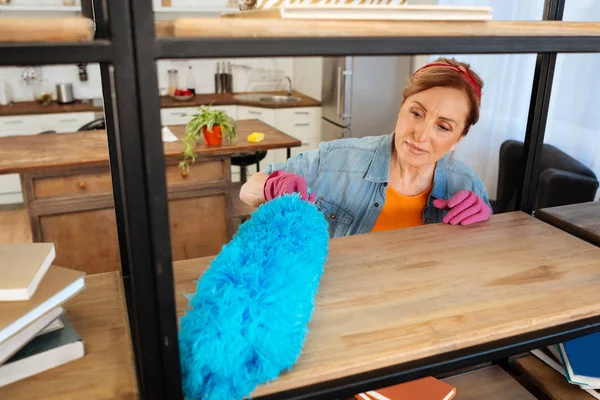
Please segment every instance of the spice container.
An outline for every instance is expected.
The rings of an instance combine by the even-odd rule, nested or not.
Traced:
[[[173,96],[175,92],[178,87],[178,71],[175,69],[169,69],[168,72],[168,92],[170,96]]]

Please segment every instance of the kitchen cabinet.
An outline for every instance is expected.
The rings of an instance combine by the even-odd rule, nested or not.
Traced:
[[[197,111],[199,107],[170,107],[170,108],[161,108],[161,123],[163,126],[168,125],[183,125],[188,123]],[[238,119],[238,111],[236,105],[222,105],[218,106],[211,106],[212,109],[226,112],[232,119]]]
[[[87,123],[96,119],[96,113],[92,112],[75,112],[71,113],[42,114],[30,115],[6,116],[0,117],[0,137],[27,135],[35,135],[45,131],[54,131],[59,133],[74,132]],[[23,197],[20,179],[18,174],[9,174],[5,175],[0,175],[0,204],[11,204],[23,202]]]
[[[295,138],[302,142],[302,146],[291,150],[291,155],[294,156],[301,152],[317,148],[321,140],[321,107],[304,107],[277,109],[269,109],[257,107],[238,106],[238,119],[258,119]],[[260,163],[260,170],[265,172],[269,164],[279,162],[285,162],[287,159],[287,151],[283,149],[268,152],[266,157]],[[232,167],[232,176],[234,181],[239,181],[239,167]],[[248,176],[256,172],[255,165],[248,167]]]
[[[318,148],[321,138],[321,107],[307,107],[305,108],[281,109],[276,111],[276,128],[296,138],[302,142],[302,146],[291,150],[291,156],[293,157],[299,153]],[[285,150],[277,150],[275,153],[275,158],[277,162],[285,162],[287,155]]]
[[[74,113],[50,114],[36,116],[39,120],[39,132],[50,130],[56,131],[58,133],[66,133],[75,132],[84,125],[96,119],[96,113],[92,112],[78,112]]]

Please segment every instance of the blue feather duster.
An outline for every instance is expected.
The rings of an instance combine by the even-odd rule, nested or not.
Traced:
[[[323,216],[314,205],[300,199],[299,195],[285,195],[264,204],[252,214],[252,218],[243,224],[231,242],[225,245],[198,282],[185,314],[180,321],[179,339],[184,393],[189,398],[217,400],[233,400],[248,397],[257,386],[277,378],[281,372],[288,370],[295,364],[301,352],[314,306],[314,301],[328,252],[328,226]]]

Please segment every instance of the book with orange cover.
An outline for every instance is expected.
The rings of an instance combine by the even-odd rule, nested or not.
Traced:
[[[456,393],[456,389],[450,385],[433,377],[427,377],[395,385],[366,392],[355,396],[356,400],[449,400],[455,397]]]

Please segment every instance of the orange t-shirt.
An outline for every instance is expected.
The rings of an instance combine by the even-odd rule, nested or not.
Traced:
[[[399,193],[389,185],[386,192],[386,201],[371,232],[377,232],[403,228],[420,225],[422,225],[422,212],[427,203],[428,198],[431,191],[431,187],[425,191],[415,196],[406,196]]]

